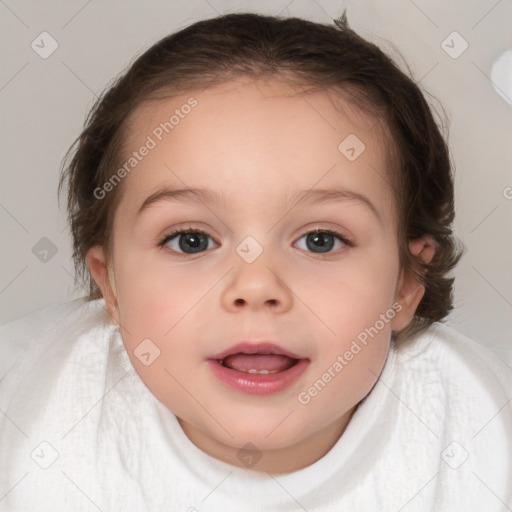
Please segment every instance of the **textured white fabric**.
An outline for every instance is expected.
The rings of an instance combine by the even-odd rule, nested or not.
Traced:
[[[0,511],[99,511],[287,511],[464,511],[492,512],[512,509],[512,371],[486,348],[439,323],[406,347],[391,349],[379,381],[358,408],[342,437],[325,456],[305,469],[283,475],[272,475],[235,467],[206,455],[188,440],[174,415],[151,394],[131,365],[118,329],[109,323],[103,300],[85,303],[79,300],[43,310],[0,327]]]

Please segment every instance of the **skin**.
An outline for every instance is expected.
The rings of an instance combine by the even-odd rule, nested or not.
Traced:
[[[111,272],[104,247],[91,247],[86,261],[103,294],[112,320],[121,327],[122,338],[133,365],[146,386],[175,415],[189,440],[208,455],[243,468],[236,452],[250,441],[263,455],[252,470],[284,474],[310,465],[325,455],[341,437],[360,401],[369,393],[382,369],[389,348],[390,332],[408,325],[424,292],[424,287],[408,274],[399,271],[397,228],[393,193],[386,179],[386,143],[378,124],[345,100],[338,99],[343,109],[335,109],[331,97],[321,91],[301,96],[285,82],[240,79],[221,86],[144,105],[131,119],[128,147],[137,150],[154,129],[192,96],[199,104],[123,179],[123,196],[115,215]],[[214,377],[205,360],[245,339],[271,340],[311,361],[304,375],[288,389],[270,396],[252,396],[229,388]],[[398,302],[402,309],[309,404],[300,404],[297,395],[310,387],[348,349],[356,336]],[[137,216],[137,211],[146,198],[162,185],[180,188],[208,187],[227,198],[219,203],[161,201]],[[366,195],[379,214],[380,220],[362,203],[351,199],[321,204],[286,205],[287,196],[296,191],[339,186]],[[209,233],[208,250],[192,255],[179,253],[178,237],[161,249],[157,243],[176,228],[186,229],[189,225]],[[321,253],[306,245],[306,235],[314,228],[335,229],[353,239],[353,248],[335,240],[331,253]],[[133,353],[142,340],[149,338],[162,351],[159,357],[147,367]],[[337,148],[349,134],[355,134],[367,147],[352,163]],[[253,237],[264,251],[253,263],[246,263],[235,250],[247,236]],[[410,244],[410,250],[429,262],[435,249],[427,236]]]

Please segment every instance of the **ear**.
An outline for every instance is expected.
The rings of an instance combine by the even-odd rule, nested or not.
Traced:
[[[425,292],[425,288],[415,277],[410,271],[402,270],[397,286],[395,294],[395,301],[399,303],[402,307],[392,320],[391,325],[392,330],[400,330],[406,327],[410,323],[419,304]],[[424,236],[409,243],[409,249],[412,254],[418,257],[426,263],[430,263],[435,253],[435,242],[431,236]]]
[[[97,245],[90,248],[86,256],[86,263],[96,283],[99,287],[105,300],[107,310],[112,319],[115,324],[120,325],[120,319],[115,282],[112,268],[108,268],[106,255],[103,247]]]

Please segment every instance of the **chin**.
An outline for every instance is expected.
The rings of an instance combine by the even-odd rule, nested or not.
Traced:
[[[253,443],[259,450],[264,451],[286,449],[303,440],[303,436],[298,434],[298,429],[292,425],[287,429],[282,429],[281,426],[275,428],[278,423],[268,428],[261,428],[261,426],[256,426],[251,429],[242,428],[238,430],[230,429],[229,426],[226,427],[233,437],[226,441],[235,448],[243,447],[247,443]]]

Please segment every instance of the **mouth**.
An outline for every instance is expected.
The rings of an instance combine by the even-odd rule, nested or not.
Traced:
[[[247,354],[245,353],[236,353],[218,361],[222,366],[239,372],[243,372],[253,374],[272,374],[286,371],[298,363],[298,359],[291,358],[287,356],[270,353]]]
[[[272,343],[250,343],[246,342],[237,345],[221,353],[209,358],[210,366],[216,377],[232,388],[246,393],[264,395],[278,392],[286,388],[296,381],[305,370],[311,360],[304,358]]]

